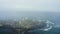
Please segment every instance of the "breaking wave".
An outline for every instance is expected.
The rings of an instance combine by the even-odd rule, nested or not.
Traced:
[[[47,24],[46,27],[45,27],[41,29],[33,30],[27,32],[32,32],[40,30],[44,31],[48,31],[52,29],[54,27],[54,23],[51,22],[47,20],[45,23]]]

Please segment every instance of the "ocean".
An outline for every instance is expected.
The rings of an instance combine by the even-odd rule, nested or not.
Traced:
[[[48,20],[55,24],[53,28],[51,30],[47,31],[42,31],[38,30],[33,32],[29,32],[26,34],[60,34],[60,12],[23,12],[11,13],[7,13],[6,15],[6,11],[3,15],[1,13],[0,18],[0,20],[5,20],[12,19],[10,20],[14,19],[13,20],[17,19],[18,20],[25,17],[28,17],[32,19],[32,18],[34,19],[38,18],[36,19],[40,20],[38,19],[43,20]],[[0,28],[0,32],[10,32],[6,34],[14,34],[12,33],[13,31],[9,29],[5,29],[1,28],[3,29]],[[14,15],[9,15],[12,14]],[[4,34],[6,33],[1,33]],[[7,14],[8,14],[8,15],[7,16]]]

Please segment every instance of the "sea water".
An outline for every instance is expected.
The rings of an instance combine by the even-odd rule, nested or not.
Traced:
[[[43,13],[41,14],[41,12],[29,12],[27,13],[25,12],[25,13],[21,13],[21,14],[19,13],[14,14],[14,16],[12,17],[10,16],[10,14],[7,15],[6,14],[2,15],[2,17],[0,19],[2,19],[2,20],[10,19],[11,18],[11,19],[15,19],[16,18],[16,19],[19,19],[20,17],[29,17],[29,18],[33,18],[36,19],[37,18],[42,20],[48,20],[51,21],[52,23],[55,23],[54,27],[51,29],[47,31],[43,31],[43,30],[37,30],[38,31],[28,32],[29,34],[60,34],[60,15],[59,14],[60,14],[60,12],[46,12],[46,13]],[[2,29],[0,28],[0,32],[10,32],[8,34],[12,34],[12,30],[9,29],[4,29],[3,28]],[[5,33],[2,33],[2,34],[5,34]],[[18,17],[16,17],[18,15]],[[9,18],[7,18],[7,17],[9,17]],[[6,16],[8,16],[6,17]],[[1,16],[1,15],[0,15]],[[9,15],[9,16],[8,15]],[[9,16],[10,16],[10,17]]]

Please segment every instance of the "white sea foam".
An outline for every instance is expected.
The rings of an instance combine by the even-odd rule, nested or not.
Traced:
[[[44,28],[35,30],[29,31],[27,32],[32,32],[40,30],[44,31],[48,31],[52,29],[54,25],[55,24],[47,20],[45,23],[47,24],[45,28],[44,26]]]

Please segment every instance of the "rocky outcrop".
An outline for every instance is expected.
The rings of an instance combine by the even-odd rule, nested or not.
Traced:
[[[20,33],[25,32],[32,30],[44,28],[46,26],[46,22],[45,24],[46,21],[35,21],[27,19],[28,20],[23,20],[19,22],[20,24],[19,23],[21,30],[20,28]]]

